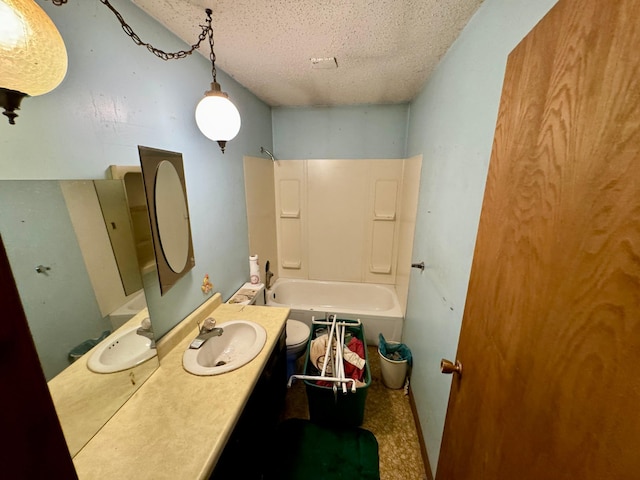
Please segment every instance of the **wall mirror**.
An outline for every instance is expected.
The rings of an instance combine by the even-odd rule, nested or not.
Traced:
[[[144,247],[135,244],[132,221],[127,217],[126,195],[123,180],[1,180],[0,185],[0,201],[3,205],[0,227],[13,273],[38,353],[71,454],[75,455],[84,445],[145,381],[158,366],[157,356],[130,370],[106,374],[92,373],[86,366],[87,353],[71,364],[71,352],[78,356],[89,348],[85,343],[117,329],[123,324],[147,315],[136,252]],[[138,196],[144,199],[141,177],[138,173]],[[144,215],[147,233],[149,229],[145,206]],[[103,208],[107,213],[106,220],[102,214]],[[109,228],[118,234],[109,235]]]
[[[194,258],[182,157],[180,153],[140,146],[138,147],[147,202],[158,277],[162,296],[181,278],[196,265]]]
[[[142,289],[142,280],[136,250],[136,242],[134,234],[131,212],[127,202],[126,193],[121,181],[93,181],[105,225],[118,269],[125,294],[130,295]]]

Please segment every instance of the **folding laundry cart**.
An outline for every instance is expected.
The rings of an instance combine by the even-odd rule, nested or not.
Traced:
[[[313,422],[326,425],[349,426],[358,426],[363,423],[366,398],[371,379],[367,347],[364,331],[364,327],[359,320],[345,320],[337,319],[335,315],[330,315],[327,320],[312,320],[312,327],[306,353],[304,375],[292,375],[289,380],[289,387],[294,377],[303,380],[305,385],[308,402],[310,418]],[[341,348],[335,348],[335,354],[332,345],[343,345],[345,337],[351,334],[363,343],[365,361],[361,386],[357,387],[354,380],[345,376],[343,352]],[[324,362],[324,368],[319,372],[311,361],[311,341],[316,338],[319,330],[325,330],[330,335],[325,359],[329,358],[333,365],[330,376],[326,371],[327,361]],[[331,383],[332,386],[318,385],[318,380]]]

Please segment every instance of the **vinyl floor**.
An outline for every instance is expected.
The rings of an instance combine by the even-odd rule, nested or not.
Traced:
[[[364,421],[361,427],[372,432],[378,440],[381,480],[426,480],[424,464],[422,460],[417,432],[408,397],[403,389],[397,390],[387,389],[382,382],[377,347],[369,346],[368,352],[372,381],[367,393],[365,405]],[[310,419],[304,382],[297,380],[287,392],[285,409],[282,419],[293,418]],[[304,357],[299,360],[299,366],[303,365]]]

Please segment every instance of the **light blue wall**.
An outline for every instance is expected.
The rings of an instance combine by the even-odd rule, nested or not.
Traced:
[[[281,107],[272,109],[274,156],[279,159],[383,159],[404,158],[407,127],[408,104],[399,105],[367,105],[332,107]]]
[[[228,297],[248,279],[248,242],[242,160],[243,155],[260,155],[260,145],[272,150],[271,109],[218,69],[218,80],[238,107],[242,118],[242,128],[239,135],[227,145],[226,153],[222,155],[216,143],[210,141],[198,131],[194,118],[195,106],[211,82],[210,62],[199,53],[182,60],[165,62],[150,54],[145,48],[136,46],[124,33],[114,15],[98,1],[72,0],[64,6],[56,7],[49,1],[37,0],[57,25],[65,41],[69,56],[69,69],[64,82],[54,91],[43,96],[24,99],[15,126],[10,126],[4,119],[0,121],[0,179],[75,179],[104,178],[109,165],[139,165],[137,145],[181,152],[183,157],[193,235],[196,267],[164,296],[153,301],[150,308],[156,332],[163,334],[208,298],[200,290],[203,277],[208,272],[217,291]],[[165,51],[185,49],[186,45],[128,1],[113,1],[114,5],[142,39]],[[194,41],[200,31],[194,31]]]
[[[95,297],[59,183],[55,181],[0,181],[0,204],[3,208],[0,217],[0,230],[23,306],[45,375],[48,381],[70,365],[68,355],[71,349],[88,339],[99,337],[103,332],[111,329],[108,319],[103,319]],[[51,269],[43,273],[36,273],[35,268],[39,264]]]
[[[15,127],[0,120],[0,179],[103,178],[108,164],[137,165],[137,144],[183,153],[197,267],[166,295],[153,301],[152,310],[155,329],[165,331],[205,300],[199,287],[206,272],[226,298],[246,279],[248,248],[242,164],[243,154],[259,156],[262,145],[281,159],[334,158],[401,158],[423,153],[423,170],[413,260],[424,260],[428,267],[423,275],[412,271],[405,335],[416,359],[412,381],[432,467],[437,463],[451,379],[439,374],[439,358],[455,356],[507,55],[556,0],[486,0],[436,70],[420,95],[409,105],[390,105],[314,108],[270,108],[220,71],[218,79],[240,110],[244,125],[238,137],[228,144],[226,155],[198,132],[192,111],[210,81],[209,62],[199,55],[181,61],[163,62],[134,44],[123,33],[114,16],[98,1],[72,0],[64,7],[55,7],[49,1],[37,0],[59,27],[69,50],[69,71],[63,85],[46,96],[25,99]],[[178,50],[186,46],[127,1],[113,2],[140,36],[165,50]]]
[[[404,337],[413,352],[416,363],[413,371],[412,384],[431,465],[436,470],[449,394],[451,378],[439,373],[440,358],[455,359],[476,236],[507,57],[509,53],[554,4],[556,0],[486,0],[443,59],[421,93],[410,106],[407,156],[423,153],[423,163],[418,216],[414,241],[413,260],[423,260],[428,267],[423,274],[412,272]]]

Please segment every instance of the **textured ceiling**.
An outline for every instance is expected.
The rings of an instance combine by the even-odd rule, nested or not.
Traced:
[[[238,0],[131,0],[139,7],[189,44],[194,42],[206,17],[204,8],[212,8],[216,59],[216,65],[271,106],[375,104],[408,102],[416,96],[439,61],[482,2],[478,0],[281,0],[273,1]],[[310,58],[336,57],[338,69],[312,69]]]

